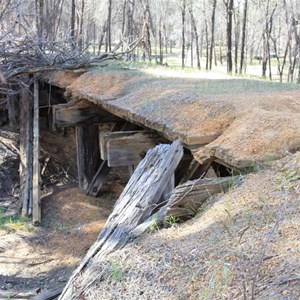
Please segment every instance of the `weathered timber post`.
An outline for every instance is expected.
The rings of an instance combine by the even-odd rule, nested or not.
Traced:
[[[76,126],[77,165],[78,169],[78,175],[79,187],[85,190],[87,189],[90,182],[91,182],[99,167],[101,162],[100,158],[99,137],[99,130],[97,125],[90,126]]]
[[[29,216],[32,212],[32,149],[32,100],[31,93],[28,87],[23,90],[21,94],[20,102],[20,159],[20,199],[22,203],[22,216]]]
[[[13,129],[17,129],[18,127],[19,121],[19,117],[20,111],[18,97],[17,95],[16,95],[11,94],[7,95],[7,103],[8,119],[8,123],[10,128]]]
[[[38,80],[34,80],[34,99],[33,122],[33,170],[32,193],[32,198],[33,204],[32,219],[33,223],[41,223],[41,214],[40,191],[40,166],[39,161],[40,155],[39,132],[39,85]]]

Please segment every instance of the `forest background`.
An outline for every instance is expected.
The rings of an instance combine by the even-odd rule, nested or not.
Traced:
[[[215,69],[222,69],[231,74],[249,74],[286,82],[300,82],[300,34],[299,30],[300,4],[298,0],[106,0],[99,1],[95,0],[8,0],[0,2],[0,52],[2,72],[9,77],[32,67],[50,67],[70,65],[86,56],[92,57],[106,53],[125,52],[127,60],[138,60],[168,66],[177,66],[210,70]]]

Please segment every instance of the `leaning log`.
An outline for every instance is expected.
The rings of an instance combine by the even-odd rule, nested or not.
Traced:
[[[175,141],[170,145],[160,145],[148,151],[147,155],[138,166],[115,205],[114,209],[107,221],[97,240],[90,249],[78,268],[75,271],[66,286],[59,300],[80,299],[85,288],[80,286],[81,284],[79,274],[84,271],[88,264],[92,263],[101,259],[106,255],[124,246],[132,237],[132,232],[137,226],[145,221],[153,212],[161,200],[163,194],[173,174],[183,155],[183,147],[179,141]]]

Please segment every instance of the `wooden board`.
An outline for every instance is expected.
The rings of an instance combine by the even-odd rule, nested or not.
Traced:
[[[133,165],[137,165],[145,156],[148,150],[154,147],[163,141],[161,137],[155,133],[146,131],[140,131],[136,132],[130,132],[118,133],[107,137],[107,155],[108,165],[111,167]]]

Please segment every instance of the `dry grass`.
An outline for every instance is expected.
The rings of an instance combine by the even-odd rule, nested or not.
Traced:
[[[277,299],[299,299],[300,295],[300,242],[299,227],[300,223],[299,170],[300,153],[290,156],[255,174],[250,174],[242,185],[232,189],[227,193],[211,199],[203,206],[197,217],[182,225],[178,225],[149,234],[111,255],[103,261],[89,266],[86,271],[75,284],[85,287],[85,299],[244,299]]]

